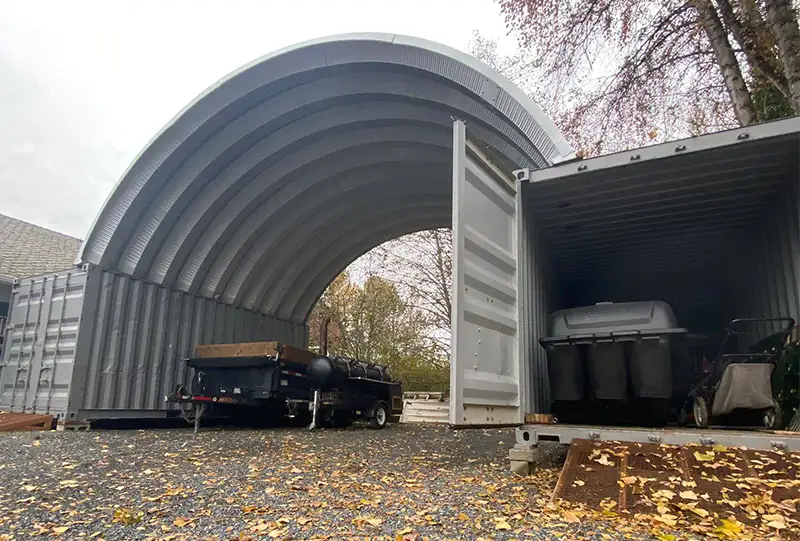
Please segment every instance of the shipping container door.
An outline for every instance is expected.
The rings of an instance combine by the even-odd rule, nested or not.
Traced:
[[[518,197],[517,184],[512,175],[491,160],[481,146],[469,140],[463,122],[457,121],[454,125],[453,199],[453,267],[450,424],[456,426],[506,425],[519,423],[522,419],[518,336],[519,308],[518,303],[517,232]]]

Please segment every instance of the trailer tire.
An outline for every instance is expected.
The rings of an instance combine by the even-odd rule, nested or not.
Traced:
[[[370,419],[370,426],[375,429],[382,429],[386,426],[388,422],[389,414],[388,409],[385,403],[379,402],[374,408],[372,415]]]

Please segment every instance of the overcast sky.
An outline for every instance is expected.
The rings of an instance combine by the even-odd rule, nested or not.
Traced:
[[[152,136],[184,106],[207,87],[240,66],[271,51],[304,40],[337,33],[364,31],[401,33],[427,38],[466,51],[474,29],[496,39],[506,34],[498,5],[491,0],[375,0],[233,1],[107,0],[37,1],[14,0],[3,2],[0,22],[0,212],[83,238],[97,211],[124,170]]]

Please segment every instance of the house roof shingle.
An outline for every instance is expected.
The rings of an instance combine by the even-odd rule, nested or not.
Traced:
[[[0,274],[18,279],[35,276],[66,269],[73,266],[79,251],[82,241],[78,239],[26,222],[0,214]]]

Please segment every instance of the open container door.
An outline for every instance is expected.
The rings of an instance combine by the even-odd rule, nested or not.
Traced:
[[[513,176],[491,161],[484,151],[468,140],[464,123],[457,120],[454,125],[453,200],[453,270],[450,402],[450,424],[454,426],[518,425],[522,420],[522,395],[518,329],[519,319],[517,250],[519,202],[518,186]]]

